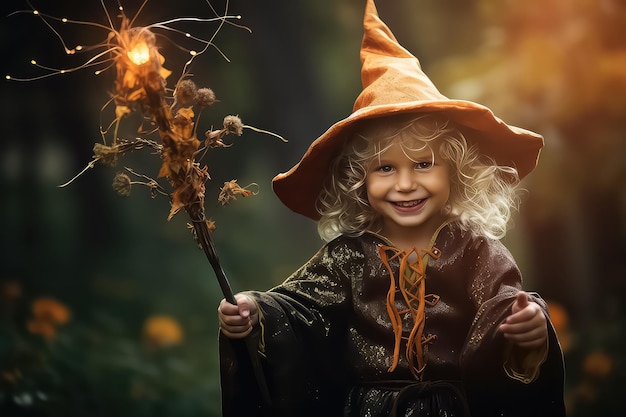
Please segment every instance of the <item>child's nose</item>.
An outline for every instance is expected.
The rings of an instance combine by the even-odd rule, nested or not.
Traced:
[[[398,177],[396,185],[396,189],[399,191],[409,191],[414,190],[417,186],[417,181],[415,172],[412,170],[410,171],[399,171]]]

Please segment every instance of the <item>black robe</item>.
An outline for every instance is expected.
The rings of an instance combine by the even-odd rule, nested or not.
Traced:
[[[390,397],[385,393],[416,382],[406,358],[402,354],[395,370],[390,373],[395,343],[386,300],[392,278],[379,253],[379,247],[390,243],[378,235],[367,233],[359,237],[340,236],[327,244],[303,266],[283,283],[267,292],[248,292],[260,309],[260,324],[250,336],[258,348],[266,383],[271,395],[271,408],[262,403],[246,350],[241,341],[228,339],[220,334],[220,355],[223,417],[251,416],[294,417],[316,416],[333,417],[365,414],[387,416],[392,403],[381,403]],[[504,416],[546,416],[557,417],[565,415],[563,398],[564,368],[562,353],[550,321],[548,345],[534,367],[516,373],[505,364],[511,356],[511,346],[496,329],[511,312],[511,306],[521,286],[521,275],[509,251],[498,241],[463,232],[454,224],[447,224],[433,239],[433,247],[440,251],[438,259],[429,259],[425,271],[427,297],[438,297],[438,302],[425,307],[424,335],[436,335],[429,344],[422,381],[452,381],[463,392],[473,417]],[[369,396],[369,404],[382,404],[376,409],[365,409],[359,396],[355,397],[356,387]],[[531,299],[540,304],[548,317],[544,301],[533,293]],[[411,330],[410,319],[403,323],[407,333]],[[391,261],[392,272],[399,268],[398,261]],[[357,387],[376,387],[376,392],[370,390]]]

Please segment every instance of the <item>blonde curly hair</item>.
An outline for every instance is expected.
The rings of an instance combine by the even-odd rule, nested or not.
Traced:
[[[512,211],[518,207],[519,201],[518,193],[519,177],[515,167],[499,166],[492,159],[480,154],[479,150],[468,142],[462,132],[442,115],[434,114],[412,114],[372,119],[364,122],[357,133],[350,138],[332,164],[329,176],[317,201],[317,209],[321,216],[318,225],[318,231],[323,240],[329,241],[340,235],[358,236],[366,231],[381,232],[382,217],[369,206],[365,184],[366,174],[371,163],[396,142],[406,148],[417,140],[432,149],[437,146],[441,158],[449,164],[451,188],[450,197],[443,213],[445,218],[458,221],[462,228],[498,240],[506,234]]]

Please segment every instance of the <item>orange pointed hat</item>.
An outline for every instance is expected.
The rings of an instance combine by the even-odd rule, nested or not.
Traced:
[[[418,59],[399,44],[391,31],[380,19],[373,0],[367,0],[364,19],[364,33],[360,54],[362,65],[361,74],[363,89],[355,102],[352,114],[333,125],[312,143],[298,164],[285,173],[278,174],[273,180],[273,189],[281,201],[290,209],[316,221],[320,216],[316,208],[317,199],[323,187],[332,159],[337,156],[345,142],[357,131],[364,120],[387,116],[412,113],[443,113],[460,129],[470,144],[476,145],[481,153],[494,159],[498,165],[515,167],[521,179],[534,169],[543,143],[542,135],[507,124],[495,116],[489,108],[473,102],[461,100],[451,100],[441,94],[422,70]]]

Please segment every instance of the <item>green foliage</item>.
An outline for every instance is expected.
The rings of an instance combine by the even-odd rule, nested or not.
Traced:
[[[58,416],[114,415],[119,416],[176,416],[219,415],[219,384],[216,345],[216,328],[186,315],[180,323],[172,319],[183,333],[174,333],[167,329],[156,336],[148,334],[159,330],[149,329],[146,322],[142,329],[114,311],[115,305],[110,301],[90,299],[94,304],[89,317],[75,313],[69,322],[59,325],[53,334],[34,334],[28,323],[34,319],[27,309],[29,301],[26,297],[14,300],[7,300],[2,319],[3,326],[0,336],[0,411],[3,416],[33,415]]]

